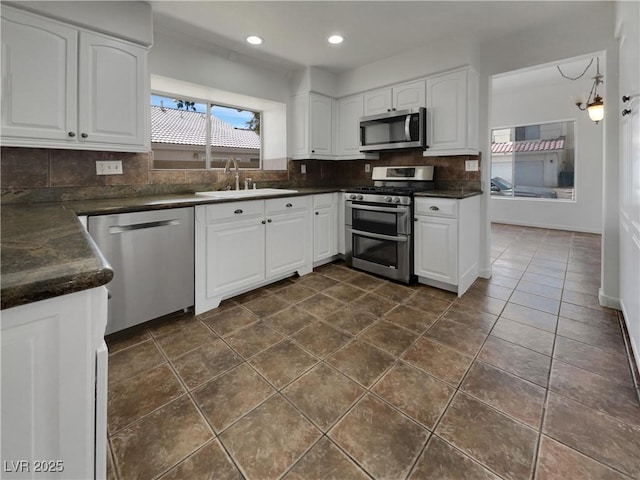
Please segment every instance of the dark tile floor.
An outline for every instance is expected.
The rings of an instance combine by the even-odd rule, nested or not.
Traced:
[[[493,278],[478,280],[462,298],[428,286],[403,286],[351,270],[340,263],[327,265],[302,278],[292,278],[225,302],[220,308],[200,316],[187,315],[146,326],[125,336],[109,338],[109,477],[124,479],[230,479],[360,479],[640,479],[640,411],[616,312],[597,305],[600,265],[600,236],[494,224],[492,246]]]

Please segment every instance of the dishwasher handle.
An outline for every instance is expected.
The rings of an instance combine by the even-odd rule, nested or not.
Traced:
[[[150,222],[142,223],[120,226],[109,226],[109,234],[117,234],[132,231],[144,229],[154,228],[168,226],[180,225],[180,221],[176,219],[166,220]]]

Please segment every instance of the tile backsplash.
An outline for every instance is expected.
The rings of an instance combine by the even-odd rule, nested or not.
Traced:
[[[127,153],[8,147],[1,147],[0,160],[1,197],[2,203],[16,203],[58,201],[181,193],[189,193],[194,191],[223,189],[233,184],[233,175],[229,175],[220,170],[152,170],[152,153]],[[434,165],[438,188],[480,190],[480,172],[465,172],[464,161],[470,159],[480,159],[479,156],[423,157],[420,151],[382,153],[377,160],[354,160],[344,161],[304,160],[288,161],[288,169],[279,171],[240,171],[240,183],[248,176],[261,187],[347,187],[371,183],[371,174],[365,171],[365,164],[378,165]],[[122,160],[123,175],[97,176],[95,164],[96,160]],[[302,163],[306,168],[306,174],[300,173]]]

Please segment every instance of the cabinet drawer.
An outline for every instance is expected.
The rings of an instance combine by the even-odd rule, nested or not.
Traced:
[[[295,197],[291,197],[277,198],[265,200],[265,210],[267,215],[279,213],[286,213],[308,209],[310,207],[312,196],[297,196]]]
[[[260,200],[253,201],[249,201],[233,202],[208,205],[206,207],[206,224],[222,221],[234,220],[235,219],[240,220],[253,217],[259,217],[264,215],[264,201]]]
[[[313,196],[313,205],[314,209],[326,207],[330,207],[333,205],[334,193],[328,193],[326,194],[317,194]]]
[[[415,213],[419,215],[424,215],[448,217],[457,217],[458,201],[453,199],[431,198],[416,198],[415,209]]]

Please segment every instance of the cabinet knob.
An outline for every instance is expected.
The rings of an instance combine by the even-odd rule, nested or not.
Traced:
[[[286,208],[291,208],[293,205],[291,203],[287,203],[286,206]]]
[[[81,136],[83,138],[87,138],[88,136],[88,134],[86,133],[82,133]]]
[[[625,109],[621,111],[622,115],[623,116],[624,116],[628,115],[632,113],[632,110],[630,109]]]
[[[270,219],[267,219],[268,224],[269,223],[272,223],[272,219],[268,218]]]
[[[68,136],[71,137],[75,137],[76,133],[71,131],[69,133],[68,131]]]
[[[319,212],[317,211],[316,210],[315,215],[319,215]]]
[[[430,206],[430,210],[434,211],[438,211],[439,209],[439,207],[435,206]]]
[[[265,222],[267,221],[263,220],[261,222],[263,225],[267,223]]]
[[[315,150],[311,150],[311,153],[315,153]]]
[[[413,218],[414,222],[417,222],[419,220],[417,219],[419,218],[415,217]]]

